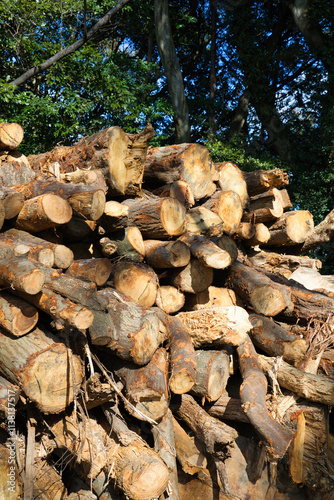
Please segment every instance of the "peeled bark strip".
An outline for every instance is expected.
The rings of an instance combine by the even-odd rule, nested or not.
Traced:
[[[138,227],[144,238],[157,239],[166,239],[172,236],[178,236],[184,232],[186,215],[186,208],[174,198],[156,198],[148,200],[142,197],[142,199],[128,200],[125,202],[128,207],[128,221],[127,225],[133,225]]]
[[[199,293],[207,289],[211,284],[213,280],[213,269],[206,266],[199,260],[193,258],[186,267],[178,269],[172,270],[169,274],[169,278],[172,285],[179,289],[183,292],[194,293],[194,294]]]
[[[17,290],[33,295],[37,293],[41,290],[44,283],[44,276],[42,272],[36,264],[24,257],[17,258],[10,256],[4,259],[1,259],[0,266],[0,281]]]
[[[123,262],[121,261],[115,265],[113,271],[114,285],[117,290],[124,293],[141,306],[151,307],[155,302],[157,294],[158,284],[158,278],[154,271],[148,266],[144,264],[131,262]]]
[[[108,238],[103,238],[99,241],[102,251],[110,254],[113,245],[116,247],[115,252],[112,252],[111,255],[116,252],[118,256],[131,261],[140,262],[144,259],[145,253],[145,248],[143,238],[140,231],[137,227],[133,226],[134,227],[128,227],[123,230],[112,235],[112,239]]]
[[[279,384],[283,387],[311,401],[316,402],[330,406],[333,406],[334,398],[334,383],[332,379],[328,377],[311,374],[294,367],[282,360],[277,365],[275,358],[259,355],[258,358],[262,370],[266,371],[275,369],[275,373]]]
[[[178,313],[176,317],[179,318],[187,329],[195,347],[228,345],[237,346],[243,343],[247,338],[247,333],[252,327],[248,317],[246,310],[238,306],[228,306],[226,307],[214,307],[195,311]]]
[[[181,236],[179,240],[187,244],[188,245],[193,256],[207,266],[216,269],[224,269],[231,264],[231,257],[229,253],[222,249],[210,240],[202,236],[194,235],[188,233]]]
[[[201,408],[189,394],[183,394],[181,397],[181,404],[176,410],[176,414],[184,421],[201,441],[205,444],[207,452],[222,459],[226,457],[229,447],[232,446],[234,441],[238,435],[236,430],[220,421],[212,417],[202,408]]]
[[[178,318],[170,316],[167,321],[167,326],[169,334],[171,374],[169,380],[169,386],[172,392],[176,394],[183,394],[188,392],[194,385],[196,378],[196,362],[195,351],[191,340],[190,333]]]
[[[214,307],[233,306],[237,305],[236,301],[236,297],[234,291],[230,289],[211,286],[209,286],[208,289],[203,292],[199,293],[195,295],[188,295],[186,301],[186,306],[187,310],[196,310],[209,308]]]
[[[38,319],[38,311],[27,302],[17,297],[15,297],[5,292],[1,292],[0,297],[0,324],[6,331],[17,337],[24,335],[30,331],[36,326]]]
[[[92,325],[89,330],[91,340],[94,345],[106,345],[120,357],[128,361],[132,361],[139,365],[145,365],[151,360],[153,355],[163,340],[159,325],[159,319],[153,310],[149,310],[138,305],[125,295],[110,288],[105,288],[98,293],[107,300],[107,315],[105,319],[108,319],[109,325],[108,327],[102,322],[95,323],[95,317]]]
[[[83,379],[83,372],[80,358],[75,355],[63,344],[58,342],[52,334],[38,328],[24,336],[14,339],[0,333],[1,347],[0,356],[1,370],[5,377],[14,384],[19,386],[29,399],[36,404],[40,411],[47,413],[58,413],[63,411],[72,401],[80,386]]]
[[[22,194],[11,188],[4,186],[0,186],[0,199],[4,207],[5,212],[4,217],[6,219],[11,219],[17,215],[20,211],[23,206],[24,202],[24,198]]]
[[[225,390],[229,375],[230,362],[229,355],[223,351],[196,351],[196,381],[194,385],[191,389],[192,393],[210,402],[215,401],[220,397]]]
[[[168,370],[168,359],[166,350],[159,347],[148,364],[140,368],[133,366],[129,367],[123,364],[118,368],[116,363],[114,373],[120,377],[125,383],[126,397],[143,415],[149,417],[157,422],[166,415],[168,408],[168,386],[167,382]],[[140,414],[132,410],[131,407],[126,405],[127,410],[136,418],[141,419]],[[141,418],[145,421],[145,417]]]
[[[182,180],[188,183],[195,199],[196,200],[212,195],[216,188],[214,182],[214,167],[210,159],[208,149],[200,144],[182,144],[148,149],[145,167],[144,180],[155,183],[169,184],[178,180]]]
[[[16,123],[0,123],[0,150],[16,150],[21,143],[23,139],[24,133],[22,126]]]
[[[250,199],[248,210],[244,212],[242,220],[246,222],[252,221],[254,223],[266,223],[273,220],[280,218],[283,214],[283,200],[279,190],[272,188],[272,189],[264,193],[259,194],[252,197]]]
[[[272,320],[263,316],[252,314],[249,317],[253,327],[249,334],[254,344],[270,356],[282,357],[289,362],[295,363],[304,359],[308,346],[307,342],[303,338],[290,332]]]
[[[247,185],[243,173],[234,163],[228,162],[216,163],[215,166],[218,171],[218,180],[220,187],[222,191],[227,191],[231,190],[238,194],[241,200],[242,205],[243,209],[247,207],[249,200],[249,196],[247,190]]]
[[[184,472],[188,474],[193,475],[201,471],[206,469],[207,465],[207,460],[203,453],[199,450],[194,441],[188,434],[174,417],[172,417],[173,431],[174,435],[176,455],[177,459],[181,466]]]
[[[256,352],[250,339],[248,339],[242,345],[237,348],[239,359],[240,370],[243,378],[243,382],[240,388],[240,394],[244,410],[251,423],[268,445],[268,450],[274,458],[280,458],[284,456],[291,441],[293,436],[292,432],[284,427],[272,417],[266,407],[266,401],[267,383],[266,378],[261,369]]]
[[[180,240],[172,241],[146,240],[144,241],[145,253],[145,259],[149,265],[155,268],[169,268],[186,266],[190,262],[191,254],[187,245]]]
[[[156,300],[156,305],[161,309],[167,314],[172,314],[178,312],[184,305],[185,301],[185,297],[183,293],[176,288],[167,284],[166,286],[161,286],[158,288]]]
[[[289,180],[288,173],[281,169],[277,168],[270,170],[258,170],[250,172],[243,172],[243,175],[246,181],[247,185],[248,192],[250,196],[254,196],[258,194],[266,191],[271,188],[277,188],[279,189],[289,184]]]
[[[94,282],[98,286],[104,285],[109,278],[111,273],[112,266],[109,259],[101,258],[95,259],[83,259],[74,261],[68,268],[65,273],[86,281],[90,281]]]
[[[17,229],[20,229],[33,232],[37,232],[67,223],[72,218],[72,209],[68,202],[55,194],[44,194],[30,199],[26,200],[16,219],[15,225]]]
[[[299,211],[285,212],[274,224],[269,227],[270,233],[270,238],[266,246],[290,246],[302,243],[313,233],[314,227],[313,217],[309,211],[301,210]]]
[[[291,306],[291,299],[288,290],[280,286],[258,271],[237,261],[230,267],[229,283],[235,291],[243,300],[251,305],[256,313],[262,314],[265,316],[275,316],[286,308]]]
[[[210,199],[205,202],[202,206],[214,212],[222,219],[224,233],[231,235],[235,233],[241,221],[243,213],[243,206],[239,194],[231,190],[226,191],[216,191]]]
[[[209,238],[219,236],[223,233],[223,222],[217,214],[203,206],[201,206],[190,209],[187,213],[185,221],[185,232],[200,235]]]

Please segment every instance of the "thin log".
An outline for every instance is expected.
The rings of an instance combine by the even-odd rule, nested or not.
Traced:
[[[258,223],[254,224],[254,234],[251,238],[247,239],[243,242],[247,247],[252,246],[250,247],[260,246],[268,242],[270,238],[270,232],[268,228],[265,224],[261,223]]]
[[[141,233],[137,227],[133,226],[112,234],[112,239],[108,238],[101,238],[99,243],[103,252],[109,253],[109,256],[116,252],[119,257],[132,261],[140,262],[144,259],[145,253],[145,248],[143,238]],[[111,244],[112,245],[116,246],[116,250],[110,254],[112,248]]]
[[[121,261],[114,266],[113,273],[114,285],[117,290],[124,293],[141,306],[151,307],[155,302],[157,294],[158,284],[158,278],[153,269],[145,264],[132,262],[125,262]]]
[[[196,294],[206,290],[211,284],[213,280],[213,269],[206,266],[200,261],[198,259],[192,258],[187,266],[180,268],[171,270],[169,274],[169,278],[171,285],[172,285],[184,292]]]
[[[243,343],[247,337],[247,333],[252,327],[246,310],[238,306],[229,306],[225,307],[215,307],[194,311],[178,313],[176,317],[182,322],[187,329],[191,337],[193,343],[196,348],[203,346],[226,346],[228,345],[237,346]]]
[[[286,212],[273,224],[269,227],[270,233],[270,238],[266,245],[271,247],[278,246],[293,246],[302,243],[313,233],[314,225],[312,214],[309,211],[303,210]]]
[[[164,198],[169,196],[176,199],[183,205],[187,208],[191,207],[195,204],[195,200],[191,189],[188,183],[182,180],[178,180],[169,184],[164,185],[158,188],[152,190],[150,193],[151,194]]]
[[[185,300],[185,295],[175,287],[168,285],[164,286],[160,286],[158,289],[156,299],[156,305],[161,309],[167,314],[172,314],[178,312],[184,306]]]
[[[90,281],[95,282],[97,286],[101,286],[105,284],[109,278],[111,273],[112,265],[109,259],[104,258],[96,259],[83,259],[74,261],[68,268],[65,273],[71,276],[76,277],[85,281]]]
[[[210,402],[215,401],[220,397],[225,390],[229,376],[230,359],[228,353],[222,350],[220,351],[210,351],[196,350],[196,381],[190,392],[202,398],[202,401],[206,400]]]
[[[251,197],[250,200],[247,211],[244,212],[242,219],[245,222],[262,223],[266,223],[273,220],[280,218],[283,214],[283,199],[279,190],[275,188],[273,188],[268,191]]]
[[[250,196],[253,196],[266,191],[271,188],[275,188],[280,189],[289,184],[289,180],[288,173],[281,169],[278,168],[270,170],[259,170],[248,172],[243,171],[243,175],[246,181],[247,185],[247,189]]]
[[[231,190],[238,194],[241,200],[242,206],[245,209],[247,206],[249,201],[249,197],[247,189],[247,185],[242,171],[234,164],[227,161],[228,162],[216,163],[215,166],[218,172],[218,182],[222,191],[227,191]]]
[[[231,264],[231,257],[229,253],[222,249],[210,240],[204,237],[187,233],[179,237],[179,240],[187,244],[188,245],[193,256],[207,266],[216,269],[224,269]]]
[[[59,226],[59,225],[67,223],[72,217],[72,209],[68,202],[55,194],[48,193],[26,200],[15,221],[15,227],[18,229],[34,232],[38,232],[50,228]]]
[[[146,240],[144,241],[145,253],[145,258],[148,264],[155,268],[169,268],[186,266],[190,262],[191,254],[187,245],[180,240],[172,241]]]
[[[253,223],[251,222],[241,222],[238,227],[236,231],[236,234],[240,239],[245,240],[251,240],[255,235],[255,227]]]
[[[104,237],[99,240],[99,246],[103,255],[104,256],[108,258],[112,257],[113,255],[114,257],[117,252],[117,248],[118,246],[116,241],[111,239],[107,237]],[[134,254],[138,256],[138,253]],[[132,252],[129,254],[132,255]],[[134,259],[129,259],[132,260]]]
[[[5,377],[15,385],[19,385],[23,392],[43,413],[60,413],[73,401],[75,395],[78,391],[83,378],[82,364],[80,358],[74,354],[63,343],[59,343],[55,337],[49,332],[37,328],[24,336],[16,338],[9,337],[0,332],[0,337],[2,348],[0,352],[1,370]]]
[[[160,184],[168,184],[180,180],[187,182],[196,200],[212,195],[216,188],[214,182],[214,167],[210,159],[208,149],[202,145],[196,144],[180,144],[175,145],[148,149],[145,167],[144,178],[145,182],[160,182]]]
[[[1,292],[0,299],[0,323],[3,328],[14,336],[17,337],[24,335],[33,329],[37,325],[38,319],[38,311],[27,302],[6,292]]]
[[[22,126],[17,123],[0,123],[0,150],[14,150],[18,148],[22,141],[24,136],[24,131]]]
[[[232,190],[224,191],[219,190],[215,192],[202,206],[212,211],[218,215],[223,222],[222,226],[224,233],[231,235],[235,233],[241,221],[243,214],[243,206],[239,194]]]
[[[257,354],[249,337],[242,345],[237,348],[240,370],[243,378],[243,382],[240,388],[240,395],[245,413],[254,427],[267,444],[269,452],[273,458],[280,458],[284,456],[292,439],[293,435],[291,431],[285,428],[276,420],[272,416],[269,412],[266,406],[266,401],[267,383],[266,378],[262,372],[258,359]]]
[[[15,189],[4,186],[0,186],[0,199],[4,207],[5,212],[4,219],[11,219],[17,215],[20,211],[23,206],[24,202],[24,198],[22,194],[16,191]]]

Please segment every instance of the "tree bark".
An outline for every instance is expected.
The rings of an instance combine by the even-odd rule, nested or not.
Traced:
[[[65,273],[86,281],[90,281],[95,282],[97,286],[101,286],[105,284],[109,278],[111,273],[112,265],[109,259],[103,258],[97,258],[93,259],[83,259],[74,261],[68,268]]]
[[[172,417],[173,430],[174,434],[175,445],[176,455],[177,459],[181,466],[184,472],[188,474],[193,475],[202,470],[206,469],[207,465],[207,460],[206,458],[196,445],[194,441],[178,422],[175,417]]]
[[[10,256],[4,259],[1,259],[0,266],[0,282],[4,283],[9,286],[18,291],[33,295],[39,292],[42,288],[45,280],[43,273],[38,266],[38,264],[24,257],[17,258]]]
[[[209,238],[219,236],[223,233],[223,227],[224,223],[220,217],[212,211],[203,206],[199,206],[191,209],[187,213],[185,223],[185,232],[195,234]]]
[[[254,196],[261,193],[268,191],[268,189],[275,188],[280,189],[289,184],[289,180],[288,173],[281,169],[278,168],[270,170],[256,170],[251,172],[247,172],[243,171],[243,175],[246,182],[249,196]]]
[[[145,254],[145,258],[148,264],[153,267],[158,269],[183,267],[189,264],[191,256],[190,248],[181,240],[172,241],[144,240]]]
[[[273,220],[280,218],[283,214],[283,199],[280,193],[280,191],[273,187],[272,189],[263,193],[256,195],[252,196],[249,203],[248,210],[243,213],[242,221],[247,222],[251,221],[254,223],[266,223]]]
[[[280,247],[285,246],[293,246],[302,243],[313,233],[314,225],[312,214],[308,211],[299,211],[285,212],[276,222],[269,227],[270,233],[270,238],[266,245],[271,247],[278,246]]]

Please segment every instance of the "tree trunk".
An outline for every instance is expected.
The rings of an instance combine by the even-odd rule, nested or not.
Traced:
[[[8,187],[27,183],[33,180],[36,176],[35,172],[31,168],[27,158],[23,154],[18,151],[9,152],[0,152],[0,179],[1,185]]]
[[[183,80],[173,40],[171,28],[169,19],[168,4],[167,0],[155,0],[155,29],[158,49],[167,79],[168,88],[171,99],[174,115],[176,138],[176,143],[181,143],[190,142],[190,128],[188,107],[184,90]]]
[[[66,223],[72,218],[72,210],[70,204],[65,200],[54,194],[48,193],[26,200],[15,221],[15,227],[18,229],[34,232],[38,232],[46,229],[56,227]]]
[[[220,217],[212,211],[203,206],[199,206],[191,209],[187,213],[185,223],[185,232],[195,234],[209,238],[219,236],[223,233],[223,227],[224,223]]]
[[[44,277],[43,272],[39,269],[38,264],[24,257],[17,258],[9,256],[9,258],[1,259],[0,266],[0,283],[2,282],[16,290],[24,292],[33,295],[37,293],[42,289],[44,282]]]
[[[273,187],[271,190],[251,197],[249,203],[248,210],[244,212],[242,219],[245,223],[251,221],[254,223],[266,223],[273,220],[280,218],[283,214],[283,199],[280,193],[280,191]]]
[[[50,267],[54,266],[54,254],[51,248],[46,248],[43,244],[38,241],[37,237],[35,242],[29,240],[30,233],[26,233],[13,229],[6,232],[0,234],[0,247],[6,247],[14,249],[14,252],[18,253],[18,247],[26,248],[27,252],[27,256],[45,266]],[[27,239],[23,239],[19,233],[25,234],[29,235]]]
[[[22,126],[16,123],[0,123],[0,150],[16,150],[21,143],[23,139],[24,133]]]

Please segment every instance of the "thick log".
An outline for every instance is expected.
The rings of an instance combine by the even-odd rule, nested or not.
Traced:
[[[231,235],[235,233],[241,221],[243,214],[243,206],[239,194],[232,190],[224,191],[219,190],[215,192],[210,199],[205,202],[202,206],[216,213],[223,221],[223,225],[222,225],[224,233]]]
[[[270,238],[270,232],[268,228],[265,224],[261,223],[257,223],[255,224],[254,225],[254,234],[251,238],[247,239],[243,242],[247,247],[251,247],[260,246],[268,242]]]
[[[273,188],[270,190],[265,192],[251,197],[250,200],[247,211],[244,212],[242,219],[245,222],[262,223],[266,223],[281,217],[283,214],[283,199],[279,190]]]
[[[27,302],[6,292],[1,292],[0,297],[0,323],[1,327],[14,336],[18,337],[24,335],[33,329],[36,325],[38,321],[38,311]]]
[[[112,265],[109,259],[104,258],[96,259],[83,259],[74,261],[68,268],[65,273],[71,276],[76,277],[85,281],[90,281],[95,282],[97,286],[101,286],[105,284],[109,278],[111,273]]]
[[[236,298],[234,291],[230,289],[217,287],[213,286],[209,286],[208,289],[203,292],[199,293],[195,295],[187,295],[186,302],[186,310],[193,310],[204,309],[214,307],[233,306],[237,305]]]
[[[0,150],[16,150],[21,143],[23,139],[24,133],[22,126],[16,123],[0,123]]]
[[[16,455],[15,438],[13,437],[8,446],[0,444],[0,491],[4,494],[3,498],[7,500],[14,500],[22,497],[23,489],[23,485],[21,480],[20,475],[16,462]]]
[[[8,423],[8,431],[10,436],[14,436],[11,431],[14,430],[12,424],[11,418],[15,416],[15,407],[19,399],[20,395],[20,389],[18,386],[11,383],[0,375],[0,417],[8,419],[8,416],[10,421]],[[12,420],[15,421],[15,418]]]
[[[54,266],[61,269],[65,269],[69,267],[72,263],[74,259],[73,252],[69,248],[64,245],[50,242],[44,239],[31,234],[25,231],[21,231],[13,228],[5,232],[4,234],[16,239],[21,242],[30,247],[30,253],[31,257],[37,260],[44,265],[46,264],[40,261],[39,257],[36,259],[36,254],[34,248],[41,248],[40,252],[44,249],[52,251],[54,256]]]
[[[230,287],[247,303],[251,305],[255,312],[267,316],[275,316],[288,307],[292,308],[291,298],[288,289],[274,282],[262,273],[250,267],[243,264],[237,259],[230,268],[229,281]]]
[[[310,401],[320,403],[325,405],[332,406],[334,399],[334,381],[328,377],[307,373],[293,366],[282,360],[278,365],[274,359],[267,356],[259,355],[258,358],[261,369],[265,371],[269,370],[273,370],[275,365],[275,373],[279,384],[283,387]]]
[[[243,378],[243,382],[240,388],[240,395],[245,413],[256,430],[268,446],[268,451],[273,458],[280,458],[284,456],[288,448],[293,436],[292,432],[284,427],[276,420],[272,416],[269,412],[266,406],[266,401],[267,383],[266,378],[262,372],[260,365],[258,361],[257,354],[249,337],[242,345],[237,348],[240,370]]]
[[[229,306],[225,307],[215,307],[194,311],[178,313],[176,317],[180,319],[188,331],[193,343],[196,348],[204,346],[229,346],[227,345],[237,346],[243,343],[247,338],[247,333],[252,327],[248,317],[246,310],[238,306]]]
[[[219,236],[223,233],[223,222],[221,218],[216,214],[212,211],[203,206],[201,206],[190,209],[187,213],[185,221],[185,228],[184,232],[192,234],[200,235],[209,238]]]
[[[138,304],[142,306],[151,307],[155,302],[157,294],[158,284],[159,284],[157,276],[153,269],[145,264],[132,262],[121,261],[116,264],[113,269],[113,273],[114,285],[117,290],[124,293]]]
[[[0,352],[0,361],[1,371],[8,380],[14,384],[19,386],[28,398],[44,413],[58,413],[64,410],[73,400],[78,391],[83,378],[83,370],[80,358],[71,352],[63,343],[59,343],[51,333],[36,329],[23,337],[12,338],[0,333],[0,337],[2,348]]]
[[[20,211],[23,206],[24,202],[24,198],[22,194],[16,191],[15,189],[4,186],[0,186],[0,199],[4,207],[5,212],[4,217],[6,219],[11,219],[17,215]]]
[[[179,237],[179,240],[187,244],[188,245],[193,256],[207,266],[216,269],[224,269],[231,264],[231,258],[230,254],[226,251],[222,249],[210,240],[202,236],[187,233]]]
[[[192,393],[202,398],[202,402],[206,400],[210,402],[215,401],[220,397],[225,390],[229,375],[230,360],[228,352],[223,351],[210,351],[196,350],[196,379],[195,383],[191,389]]]
[[[205,456],[199,449],[196,445],[195,440],[189,436],[189,435],[174,417],[172,417],[172,421],[175,444],[176,455],[177,459],[181,466],[184,472],[188,474],[193,475],[201,471],[206,469],[207,465],[207,460]]]
[[[191,253],[187,245],[180,240],[172,241],[146,240],[144,241],[145,253],[145,258],[148,264],[155,268],[165,268],[182,267],[188,265],[191,257]]]
[[[281,169],[278,168],[270,170],[259,170],[248,172],[243,171],[243,175],[246,181],[247,185],[247,189],[250,196],[253,196],[266,191],[271,188],[275,188],[280,189],[289,184],[289,180],[288,173]]]
[[[127,200],[122,203],[128,206],[128,220],[127,225],[137,226],[144,238],[157,239],[166,239],[172,236],[178,236],[184,232],[186,216],[186,210],[184,206],[174,198],[161,198],[157,197],[148,200],[144,198],[133,200]]]
[[[26,200],[15,221],[15,227],[18,229],[34,232],[38,232],[50,228],[59,226],[59,225],[67,223],[72,217],[72,209],[68,202],[55,194],[48,193]]]
[[[3,153],[0,149],[0,182],[2,186],[11,187],[17,185],[26,183],[32,181],[36,176],[35,172],[31,168],[27,158],[23,154],[18,151],[13,151],[9,152],[5,151]]]
[[[172,314],[178,312],[184,306],[185,300],[185,295],[180,291],[176,288],[170,285],[162,286],[158,288],[156,300],[156,305],[161,309],[167,314]]]
[[[303,210],[297,211],[285,212],[276,222],[269,227],[270,233],[270,238],[266,245],[271,247],[278,246],[293,246],[304,242],[308,236],[312,234],[314,229],[314,224],[312,215],[309,211]]]
[[[210,159],[208,149],[202,145],[196,144],[182,144],[148,149],[145,167],[144,178],[145,182],[166,184],[170,184],[178,180],[182,180],[188,183],[195,199],[196,200],[212,195],[216,188],[214,181],[214,167]]]
[[[54,254],[52,249],[46,247],[38,242],[38,238],[36,242],[25,240],[19,235],[15,236],[15,231],[20,232],[14,229],[0,234],[0,248],[11,248],[17,255],[21,254],[26,256],[36,261],[45,266],[50,267],[54,266]],[[26,233],[27,235],[30,233]]]
[[[241,200],[242,206],[245,209],[247,206],[249,201],[249,197],[247,189],[247,185],[242,171],[234,164],[227,161],[228,162],[216,163],[215,166],[218,172],[218,182],[222,191],[227,191],[231,190],[238,194]]]
[[[168,373],[168,359],[166,350],[159,347],[148,364],[140,368],[134,365],[129,366],[123,362],[119,363],[113,363],[113,372],[125,383],[126,397],[137,411],[133,411],[131,406],[125,403],[127,411],[135,417],[145,421],[147,417],[157,422],[163,418],[167,413],[169,400],[167,379]]]
[[[159,319],[153,310],[146,309],[138,305],[125,295],[110,288],[105,288],[98,293],[107,300],[107,304],[106,309],[108,313],[100,314],[94,313],[94,321],[89,330],[91,340],[94,345],[106,346],[121,358],[135,363],[139,365],[144,365],[148,363],[161,343],[165,340],[160,330]]]
[[[286,361],[294,364],[304,359],[308,346],[307,342],[303,339],[289,331],[267,317],[254,314],[249,315],[250,322],[252,323],[253,327],[249,334],[254,344],[270,356],[282,357]]]
[[[213,269],[206,266],[200,261],[198,259],[192,258],[187,266],[180,268],[171,270],[168,276],[171,284],[183,292],[193,293],[194,294],[199,293],[207,289],[211,284],[213,280]]]
[[[126,260],[140,262],[144,259],[145,253],[145,248],[143,238],[138,228],[134,226],[132,227],[128,227],[112,235],[112,239],[106,237],[100,239],[99,243],[102,251],[106,256],[116,253],[120,257]],[[116,247],[115,251],[112,251],[114,246]]]
[[[180,406],[175,409],[176,414],[186,423],[195,434],[197,438],[201,440],[205,445],[207,453],[211,454],[216,457],[222,459],[226,458],[229,449],[233,444],[238,435],[236,430],[220,421],[212,417],[202,408],[201,408],[189,394],[182,394],[181,399]]]
[[[263,267],[269,271],[274,272],[278,272],[288,278],[293,271],[301,267],[304,268],[321,269],[322,265],[321,261],[317,259],[313,259],[307,256],[298,256],[281,254],[273,252],[269,252],[261,250],[260,252],[256,252],[248,255],[248,258],[252,264],[259,267]]]
[[[99,220],[99,234],[102,236],[111,232],[124,229],[128,224],[128,218],[129,208],[128,206],[113,200],[110,200],[105,203],[104,212]]]
[[[6,258],[2,258],[0,264],[0,283],[4,283],[16,290],[24,292],[32,295],[37,293],[41,290],[44,283],[44,277],[43,272],[39,269],[38,264],[24,257],[17,257],[14,255]]]
[[[189,331],[178,318],[170,316],[167,320],[167,327],[169,336],[170,367],[171,372],[169,380],[169,387],[174,394],[183,394],[188,392],[193,386],[196,380],[196,359],[195,352]]]
[[[75,215],[90,220],[97,220],[103,215],[106,200],[106,196],[103,190],[90,185],[76,184],[69,184],[56,181],[43,176],[26,184],[13,186],[14,189],[23,194],[26,200],[46,194],[59,196],[70,205]]]

